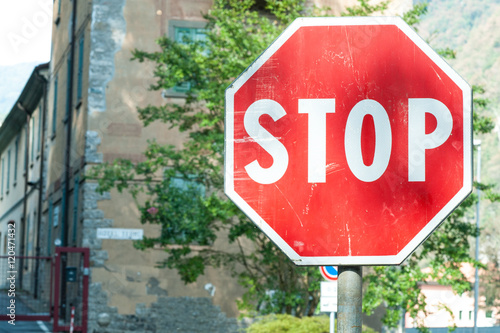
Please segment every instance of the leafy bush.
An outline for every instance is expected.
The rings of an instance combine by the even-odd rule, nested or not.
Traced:
[[[260,317],[258,321],[253,324],[247,329],[247,333],[330,333],[330,318],[324,315],[318,316],[298,318],[287,314],[279,314],[277,315],[271,315]],[[375,331],[369,327],[363,326],[362,331],[364,333],[375,333]]]

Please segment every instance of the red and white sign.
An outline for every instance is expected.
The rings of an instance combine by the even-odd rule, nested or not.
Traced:
[[[350,265],[399,264],[414,251],[472,190],[471,151],[472,147],[471,114],[472,93],[469,85],[402,20],[395,18],[305,18],[294,21],[284,32],[226,91],[225,192],[269,238],[273,241],[298,265]]]
[[[337,281],[338,279],[338,267],[334,266],[319,266],[320,272],[324,279],[328,281]]]

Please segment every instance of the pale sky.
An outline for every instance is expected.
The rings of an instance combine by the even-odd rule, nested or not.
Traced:
[[[43,63],[50,60],[52,19],[52,12],[53,0],[0,0],[0,66],[6,66],[20,63],[33,62]]]

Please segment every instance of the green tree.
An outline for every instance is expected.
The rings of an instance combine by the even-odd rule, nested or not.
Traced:
[[[97,178],[102,192],[113,188],[130,192],[136,199],[141,215],[141,222],[161,225],[161,233],[156,237],[146,238],[134,244],[139,249],[148,249],[159,245],[165,248],[168,257],[158,266],[176,269],[186,284],[195,281],[204,271],[207,266],[224,267],[232,272],[247,289],[240,304],[240,309],[263,313],[292,313],[298,316],[313,315],[318,303],[320,274],[316,267],[297,267],[223,195],[224,95],[225,88],[252,63],[293,19],[308,13],[303,0],[216,0],[206,17],[206,39],[175,42],[164,36],[157,41],[161,51],[155,52],[134,51],[133,57],[137,62],[149,61],[155,64],[154,76],[157,82],[150,88],[160,91],[182,85],[190,87],[183,102],[179,104],[151,105],[137,110],[145,126],[158,121],[187,133],[188,137],[181,149],[151,141],[144,153],[146,161],[135,164],[124,159],[96,166],[88,176]],[[369,312],[384,301],[388,304],[388,311],[384,323],[392,326],[403,308],[413,314],[422,309],[424,302],[417,283],[428,278],[420,269],[421,261],[428,260],[437,279],[444,273],[439,281],[453,283],[457,292],[468,288],[455,263],[469,261],[467,237],[476,231],[462,217],[474,200],[472,196],[445,224],[402,267],[376,267],[374,275],[367,275],[367,290],[364,303],[365,310]],[[358,6],[348,9],[347,15],[366,15],[385,9],[386,3],[372,7],[365,0],[360,0]],[[425,5],[419,5],[403,17],[411,24],[416,24],[421,13],[425,11]],[[219,247],[216,242],[222,236],[222,243],[230,243],[230,247]]]
[[[255,322],[247,329],[246,333],[325,333],[330,332],[330,317],[323,315],[319,316],[299,318],[284,314],[272,314],[265,316],[259,317],[257,321]],[[372,329],[363,325],[362,328],[362,333],[374,333],[376,332]]]

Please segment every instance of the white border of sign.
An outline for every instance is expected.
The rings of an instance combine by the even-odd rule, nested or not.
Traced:
[[[468,83],[455,71],[408,25],[399,17],[325,17],[323,18],[299,18],[294,21],[226,90],[225,129],[225,193],[296,265],[394,265],[401,264],[444,220],[472,191],[472,91]],[[353,26],[356,25],[395,25],[404,33],[442,70],[446,73],[463,92],[463,116],[464,140],[463,153],[464,163],[463,188],[441,210],[397,255],[383,256],[341,256],[319,257],[304,257],[297,254],[234,190],[234,126],[234,95],[251,76],[301,27],[312,26]]]

